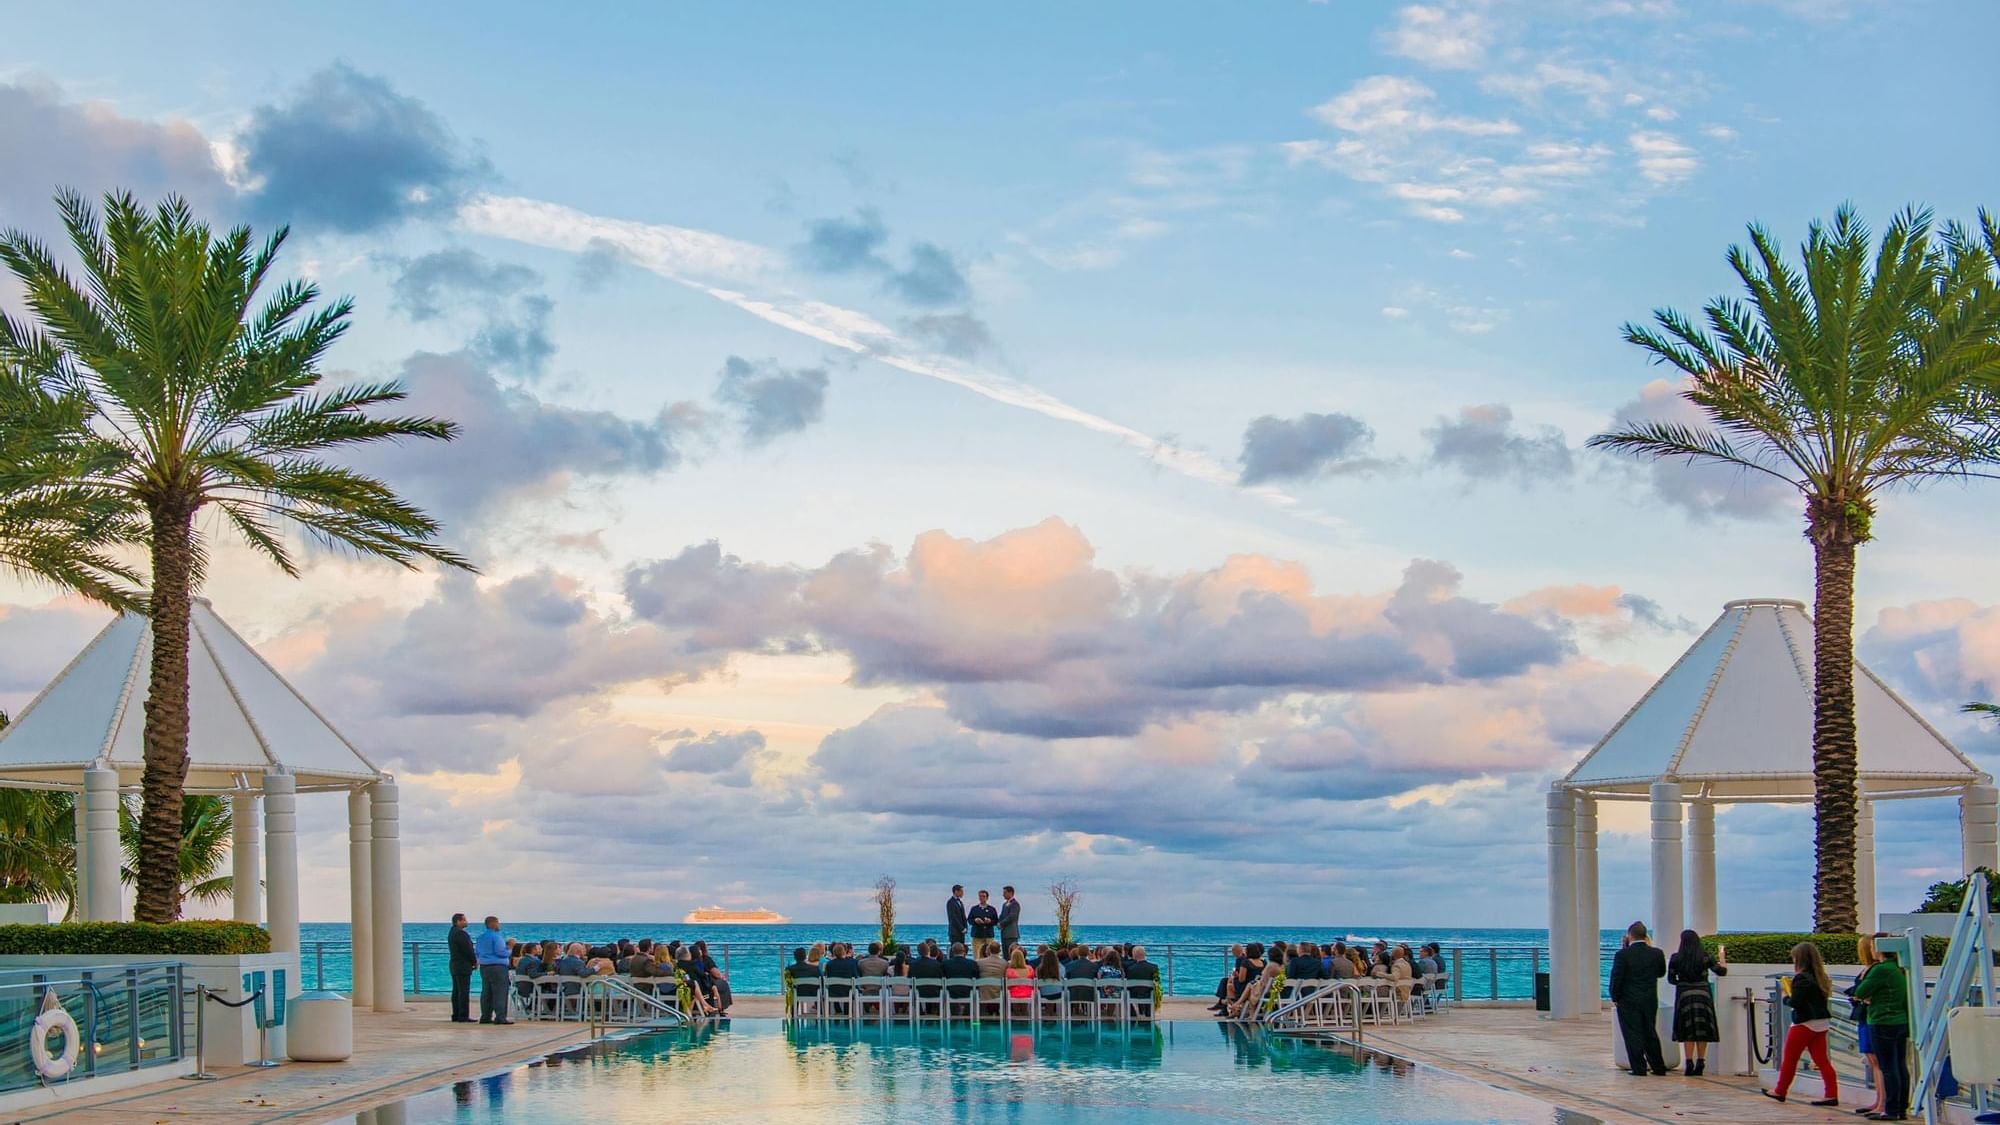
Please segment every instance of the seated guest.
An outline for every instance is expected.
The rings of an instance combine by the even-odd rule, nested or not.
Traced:
[[[978,963],[966,956],[966,945],[962,942],[956,942],[951,945],[951,955],[943,961],[943,976],[948,980],[975,980],[981,975]],[[948,988],[949,995],[955,998],[967,996],[972,992],[970,988],[953,986]]]
[[[1335,953],[1326,960],[1326,978],[1341,980],[1353,979],[1357,974],[1354,963],[1344,947],[1337,947]]]
[[[1000,943],[993,941],[980,942],[980,953],[975,959],[979,967],[981,977],[1004,977],[1007,963],[1002,956]]]
[[[867,955],[859,959],[858,966],[862,977],[878,977],[888,975],[889,961],[882,954],[884,945],[879,941],[871,941],[868,946]]]
[[[826,943],[816,941],[809,949],[807,960],[816,966],[823,966],[827,953]]]
[[[696,941],[692,947],[695,957],[701,964],[709,982],[711,994],[719,1015],[725,1015],[733,1002],[733,993],[726,973],[711,956],[705,941]]]
[[[1089,950],[1080,948],[1064,967],[1064,976],[1067,981],[1078,982],[1094,980],[1099,976],[1099,964],[1088,956]],[[1095,997],[1095,990],[1090,984],[1071,984],[1068,995],[1073,1003],[1089,1001]]]
[[[1159,977],[1158,966],[1146,959],[1146,949],[1140,945],[1132,945],[1131,956],[1124,962],[1123,969],[1126,979],[1135,980],[1157,981]]]
[[[798,1001],[807,1001],[816,1004],[820,992],[822,975],[820,966],[808,959],[808,949],[798,946],[793,952],[793,962],[784,969],[785,979],[790,982],[796,1007]]]
[[[853,947],[847,943],[835,942],[829,948],[829,958],[824,967],[823,976],[830,978],[841,978],[854,979],[863,975],[859,961],[852,953]]]
[[[912,978],[914,990],[917,996],[928,999],[937,997],[941,990],[938,985],[929,982],[942,980],[945,975],[944,961],[936,956],[934,943],[927,941],[918,947],[917,956],[910,961],[908,975]]]
[[[529,978],[542,975],[543,969],[538,946],[524,943],[520,948],[511,970],[516,976]]]
[[[580,977],[590,975],[587,962],[584,957],[585,947],[580,943],[571,943],[554,963],[552,970],[556,975]]]
[[[1096,979],[1121,980],[1126,978],[1123,969],[1123,958],[1116,948],[1107,951],[1097,968]]]
[[[1048,999],[1059,999],[1063,993],[1059,983],[1062,979],[1062,962],[1053,952],[1044,947],[1044,951],[1036,966],[1035,975],[1041,997]]]

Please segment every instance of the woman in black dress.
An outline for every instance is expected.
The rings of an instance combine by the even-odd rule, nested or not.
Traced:
[[[1697,933],[1691,929],[1682,931],[1678,950],[1668,962],[1667,981],[1676,988],[1671,1038],[1683,1045],[1684,1075],[1691,1076],[1704,1074],[1707,1045],[1719,1041],[1719,1022],[1709,983],[1709,975],[1723,976],[1727,974],[1726,947],[1718,946],[1717,955],[1712,957],[1703,947]]]

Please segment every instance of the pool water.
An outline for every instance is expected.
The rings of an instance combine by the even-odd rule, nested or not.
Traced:
[[[1211,1023],[1169,1023],[1133,1030],[953,1028],[791,1026],[775,1020],[737,1020],[730,1024],[649,1033],[584,1047],[358,1114],[354,1125],[622,1125],[680,1120],[712,1122],[931,1122],[1088,1123],[1094,1125],[1196,1121],[1381,1123],[1385,1125],[1470,1125],[1476,1123],[1583,1125],[1596,1121],[1437,1070],[1360,1049],[1273,1036],[1258,1029]]]

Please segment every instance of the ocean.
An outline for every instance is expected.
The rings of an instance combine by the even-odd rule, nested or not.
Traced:
[[[1412,944],[1435,941],[1445,949],[1448,968],[1456,961],[1461,991],[1466,999],[1525,999],[1533,996],[1534,972],[1546,969],[1546,929],[1449,928],[1372,925],[1301,927],[1274,925],[1218,926],[1078,925],[1076,938],[1096,944],[1140,944],[1171,980],[1172,995],[1209,995],[1230,964],[1228,949],[1233,943],[1272,940],[1366,943],[1379,939]],[[716,961],[723,963],[737,992],[770,995],[780,991],[780,972],[794,948],[837,939],[863,945],[879,936],[872,923],[792,923],[777,925],[691,925],[676,921],[638,923],[505,921],[502,932],[521,941],[557,940],[601,944],[624,938],[707,942]],[[303,923],[302,968],[307,987],[351,988],[350,929],[346,923]],[[426,993],[450,990],[445,948],[448,922],[406,922],[402,959],[406,990]],[[897,938],[905,942],[947,937],[941,925],[898,925]],[[1024,924],[1021,937],[1028,945],[1054,938],[1053,926]],[[1615,951],[1620,932],[1606,930],[1602,943]]]

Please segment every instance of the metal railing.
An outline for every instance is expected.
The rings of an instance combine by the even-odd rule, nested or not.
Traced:
[[[1548,968],[1546,947],[1524,945],[1464,945],[1444,948],[1443,957],[1453,1000],[1524,1001],[1534,999],[1536,975]],[[1166,996],[1196,997],[1212,994],[1219,980],[1233,969],[1232,945],[1223,943],[1148,943],[1148,958],[1159,965]],[[778,994],[781,990],[781,975],[798,943],[775,941],[710,941],[709,950],[731,980],[734,991],[745,994]],[[444,940],[404,941],[400,957],[406,993],[421,995],[450,993],[449,950]],[[345,941],[308,940],[301,943],[301,972],[314,989],[351,989],[351,944]],[[1606,980],[1616,945],[1604,945],[1600,964]]]
[[[0,970],[0,1041],[20,1047],[0,1055],[0,1093],[43,1085],[27,1046],[48,995],[52,994],[76,1024],[79,1050],[74,1066],[63,1082],[178,1063],[184,1056],[187,1009],[180,963],[165,962],[116,965]]]

